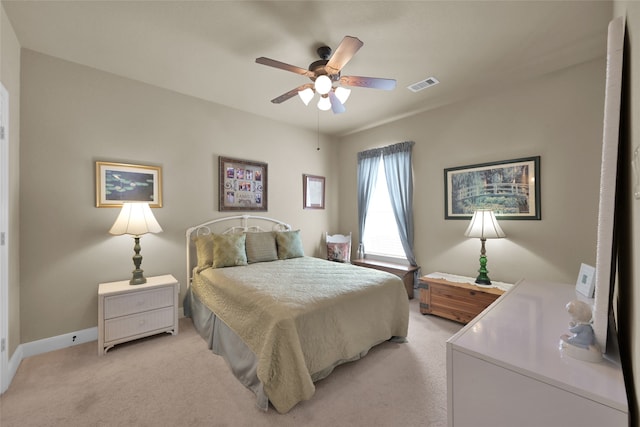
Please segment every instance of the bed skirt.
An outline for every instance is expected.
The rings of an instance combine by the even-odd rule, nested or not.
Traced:
[[[268,411],[269,402],[268,398],[264,392],[262,384],[257,376],[257,357],[240,338],[240,337],[202,303],[189,287],[184,304],[186,317],[191,317],[194,326],[200,335],[207,343],[209,349],[215,354],[223,357],[235,377],[255,394],[257,399],[256,405],[263,411]]]

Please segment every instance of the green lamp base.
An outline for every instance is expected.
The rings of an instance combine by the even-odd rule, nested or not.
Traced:
[[[488,271],[486,267],[487,263],[487,258],[485,255],[481,255],[479,260],[480,262],[480,269],[478,270],[479,274],[474,282],[479,285],[490,286],[491,282],[488,276]]]

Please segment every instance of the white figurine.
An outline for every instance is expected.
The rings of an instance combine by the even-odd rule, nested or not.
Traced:
[[[573,334],[563,334],[561,337],[560,350],[572,357],[582,360],[592,362],[599,362],[602,358],[602,353],[600,348],[595,341],[595,337],[593,329],[591,325],[592,319],[592,312],[591,307],[586,303],[578,300],[574,300],[567,303],[566,308],[571,317],[570,325],[569,331]]]

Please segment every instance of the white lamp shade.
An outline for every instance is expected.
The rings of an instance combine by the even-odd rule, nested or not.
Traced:
[[[335,94],[342,104],[344,104],[348,99],[350,95],[351,91],[352,90],[342,87],[337,87],[335,90]]]
[[[115,222],[109,231],[110,234],[117,235],[129,234],[130,235],[139,236],[148,233],[158,233],[163,231],[153,215],[148,203],[138,202],[124,203],[121,211]]]
[[[319,100],[317,105],[320,110],[325,111],[331,109],[331,102],[328,96],[321,96]]]
[[[308,105],[312,98],[313,98],[314,94],[313,90],[311,88],[307,88],[298,92],[298,95],[302,101],[305,105]]]
[[[317,93],[321,94],[322,95],[328,94],[332,87],[332,83],[330,78],[325,75],[321,75],[316,78],[314,86]]]
[[[499,238],[505,237],[506,235],[499,225],[493,211],[491,210],[478,210],[475,211],[468,227],[464,234],[467,237],[486,239]]]

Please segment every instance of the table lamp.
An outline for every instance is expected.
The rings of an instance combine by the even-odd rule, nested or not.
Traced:
[[[478,270],[479,274],[475,280],[475,284],[489,286],[491,282],[488,276],[488,271],[486,267],[487,261],[485,246],[486,239],[498,238],[502,238],[506,236],[498,223],[493,210],[482,209],[475,211],[469,225],[464,234],[467,237],[480,238],[481,242],[480,269]]]
[[[115,222],[109,231],[110,234],[117,235],[129,234],[133,236],[135,241],[134,248],[135,255],[133,257],[134,266],[133,275],[130,281],[130,285],[137,285],[146,283],[146,279],[143,275],[143,271],[140,267],[142,260],[140,253],[140,236],[147,233],[158,233],[163,231],[153,215],[148,203],[138,202],[124,203],[121,211]]]

